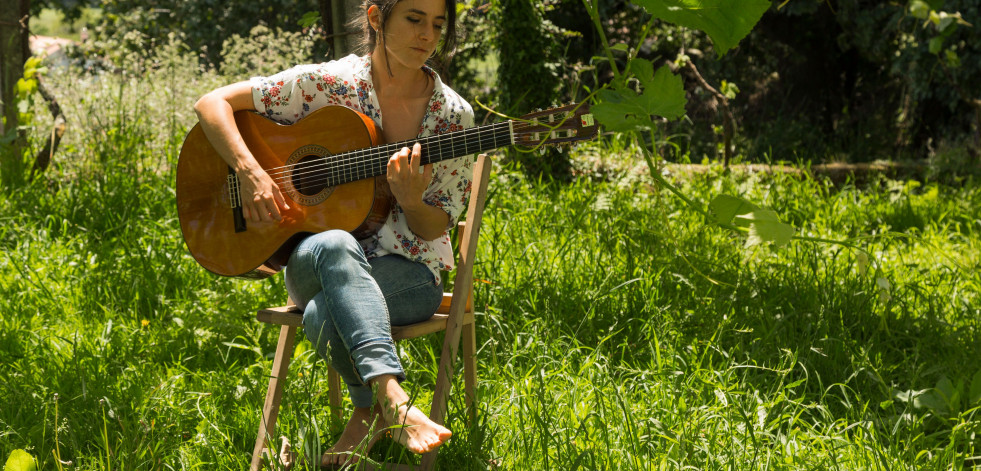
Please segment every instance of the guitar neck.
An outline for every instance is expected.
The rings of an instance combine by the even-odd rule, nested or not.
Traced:
[[[330,166],[323,171],[331,186],[387,174],[388,162],[392,155],[404,147],[411,147],[418,142],[422,149],[422,164],[429,164],[473,154],[480,153],[514,144],[514,133],[511,121],[480,126],[463,130],[440,134],[362,149],[332,156]]]

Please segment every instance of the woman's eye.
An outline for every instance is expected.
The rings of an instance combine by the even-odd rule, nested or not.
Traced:
[[[407,17],[407,20],[412,23],[419,23],[420,21],[420,19],[411,17]]]
[[[434,27],[437,30],[442,31],[443,29],[443,24],[435,24]]]

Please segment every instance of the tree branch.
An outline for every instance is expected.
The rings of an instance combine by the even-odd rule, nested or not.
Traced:
[[[36,157],[30,173],[30,180],[34,180],[39,174],[44,172],[50,164],[54,154],[55,153],[66,130],[66,121],[59,105],[56,99],[48,90],[44,84],[41,76],[37,76],[37,80],[38,90],[42,96],[48,103],[48,108],[54,118],[54,121],[50,137],[46,142],[44,148],[38,153]]]
[[[688,60],[683,67],[684,71],[690,76],[696,80],[700,86],[710,93],[719,103],[723,112],[723,133],[724,155],[724,168],[728,168],[731,160],[733,150],[732,141],[735,131],[735,122],[734,115],[729,105],[728,98],[709,84],[700,73],[692,61]],[[669,66],[674,73],[680,69],[671,61],[665,61],[665,64]]]

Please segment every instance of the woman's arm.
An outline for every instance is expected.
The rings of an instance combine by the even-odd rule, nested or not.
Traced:
[[[289,208],[278,186],[258,163],[248,148],[234,121],[234,112],[242,110],[254,110],[251,84],[247,82],[240,82],[214,90],[206,94],[195,103],[194,107],[205,135],[222,158],[238,175],[242,199],[244,216],[254,222],[277,220],[281,220],[281,211]]]
[[[420,168],[421,156],[421,145],[417,143],[410,149],[406,147],[394,154],[387,164],[387,179],[394,195],[406,216],[408,227],[419,237],[426,240],[434,240],[445,232],[449,223],[449,215],[441,209],[427,204],[423,201],[423,195],[432,180],[433,168],[432,163]]]

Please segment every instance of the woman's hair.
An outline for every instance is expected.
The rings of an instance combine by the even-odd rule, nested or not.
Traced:
[[[367,18],[367,10],[373,5],[380,9],[382,20],[380,30],[384,32],[386,23],[389,18],[394,7],[400,0],[364,0],[364,7],[360,15],[356,16],[350,23],[350,30],[355,31],[363,31],[363,36],[357,49],[363,54],[372,52],[377,43],[377,33],[370,25]],[[445,0],[446,14],[446,19],[441,37],[441,44],[437,49],[434,56],[437,61],[444,62],[455,47],[457,41],[456,18],[456,0]]]

